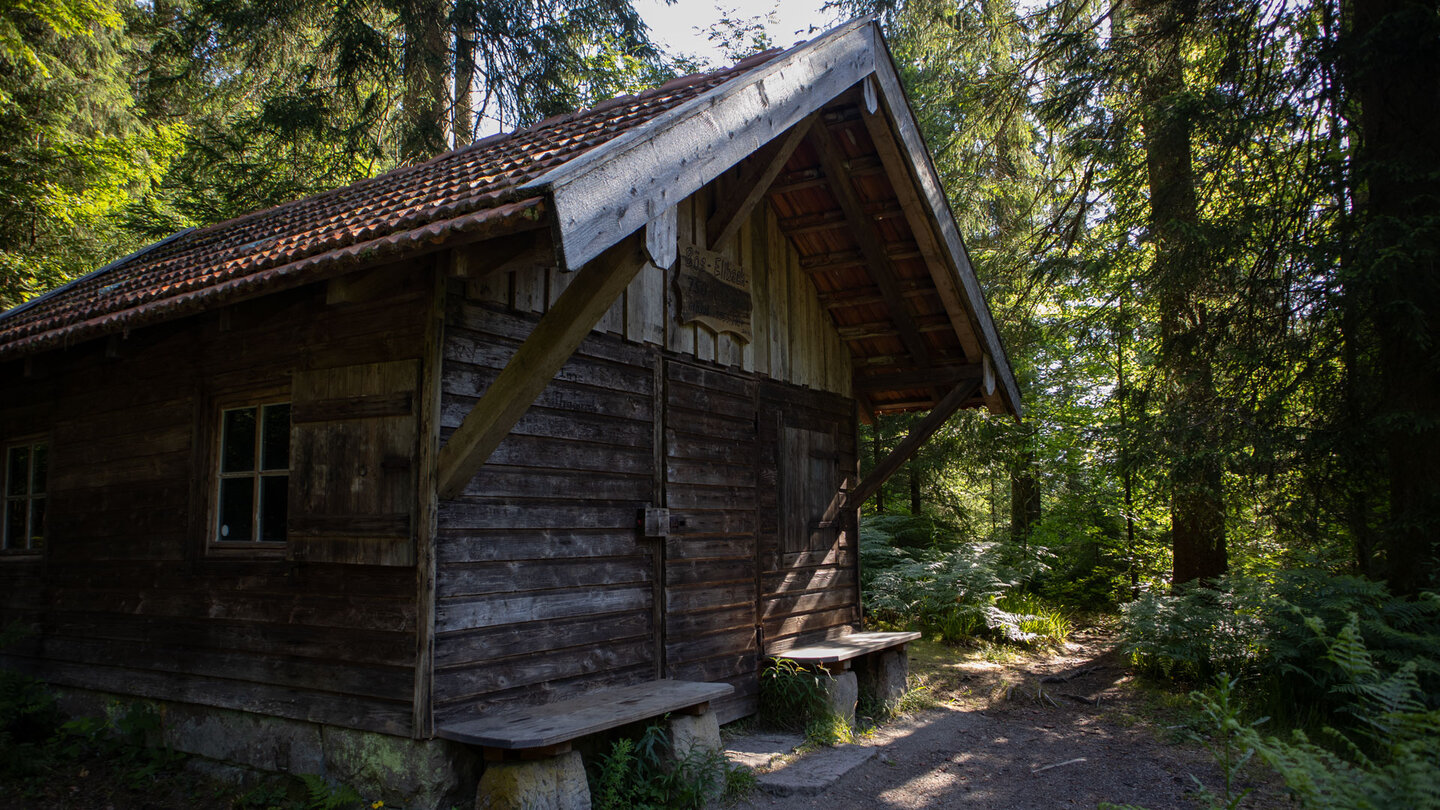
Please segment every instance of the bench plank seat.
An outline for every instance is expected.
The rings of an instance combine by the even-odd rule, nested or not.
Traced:
[[[727,683],[707,683],[665,679],[630,686],[608,689],[549,704],[482,713],[478,718],[443,724],[436,729],[437,736],[459,742],[493,748],[516,750],[543,748],[569,742],[585,736],[704,704],[729,695],[735,688]]]
[[[771,654],[769,658],[794,660],[801,663],[822,664],[831,664],[843,662],[865,655],[905,644],[921,637],[920,632],[908,631],[904,632],[869,632],[853,633],[824,641]]]

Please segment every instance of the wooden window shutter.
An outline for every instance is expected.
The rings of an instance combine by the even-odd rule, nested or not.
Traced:
[[[783,535],[783,551],[789,553],[829,548],[837,537],[839,506],[843,499],[834,431],[819,431],[785,426],[780,447],[780,524]]]
[[[395,361],[295,373],[292,383],[291,439],[292,455],[289,494],[288,553],[292,559],[324,562],[406,566],[414,564],[413,521],[417,449],[416,393],[418,389],[418,361]]]

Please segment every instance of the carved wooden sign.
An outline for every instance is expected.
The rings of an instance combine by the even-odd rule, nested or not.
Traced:
[[[716,331],[733,333],[747,342],[752,340],[751,317],[752,301],[748,276],[743,267],[719,252],[706,250],[694,245],[687,245],[681,249],[677,266],[676,281],[680,305],[680,322],[685,323],[698,322]]]

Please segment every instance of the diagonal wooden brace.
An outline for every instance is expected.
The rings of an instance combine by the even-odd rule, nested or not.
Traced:
[[[857,508],[880,488],[889,477],[899,470],[938,429],[968,400],[977,392],[983,382],[980,378],[962,380],[918,423],[891,453],[878,463],[859,485],[848,494],[845,503],[845,508]]]
[[[584,265],[488,388],[438,454],[438,486],[441,499],[460,497],[465,487],[631,281],[646,261],[641,233],[636,232]]]

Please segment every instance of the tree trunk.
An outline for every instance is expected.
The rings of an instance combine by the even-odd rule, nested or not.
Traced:
[[[1389,470],[1390,524],[1383,540],[1387,578],[1395,594],[1411,594],[1436,584],[1440,566],[1436,545],[1440,532],[1440,314],[1440,176],[1440,13],[1435,0],[1356,0],[1349,6],[1354,37],[1348,48],[1353,96],[1358,103],[1361,139],[1355,174],[1360,186],[1362,232],[1356,275],[1377,325],[1379,374],[1383,396],[1379,423]]]
[[[419,163],[446,150],[446,109],[447,83],[445,30],[446,6],[443,0],[407,0],[400,7],[400,21],[404,36],[402,63],[404,78],[401,117],[401,159],[408,163]]]
[[[472,20],[466,19],[457,13],[454,31],[455,44],[453,100],[453,128],[454,144],[457,148],[473,142],[475,131],[475,118],[472,100],[475,72],[475,29]]]
[[[1155,245],[1152,294],[1160,310],[1161,351],[1159,361],[1166,378],[1165,421],[1169,437],[1172,540],[1174,556],[1173,583],[1214,579],[1227,569],[1221,465],[1218,444],[1216,396],[1206,337],[1204,293],[1209,272],[1198,233],[1200,222],[1192,163],[1191,120],[1185,103],[1184,54],[1184,22],[1194,14],[1186,0],[1150,0],[1139,5],[1144,68],[1141,78],[1142,119],[1150,195],[1150,235]]]
[[[909,470],[910,510],[911,515],[919,515],[921,507],[920,484],[920,478],[918,469],[912,464],[908,466]]]
[[[880,422],[877,416],[872,427],[872,445],[873,463],[878,466],[883,457]],[[875,509],[877,514],[885,514],[886,508],[884,486],[883,482],[876,490],[875,497]]]
[[[1021,447],[1011,470],[1011,535],[1023,548],[1028,547],[1028,541],[1035,526],[1041,518],[1041,495],[1038,481],[1035,476],[1035,454],[1033,446],[1033,425],[1026,425]]]

